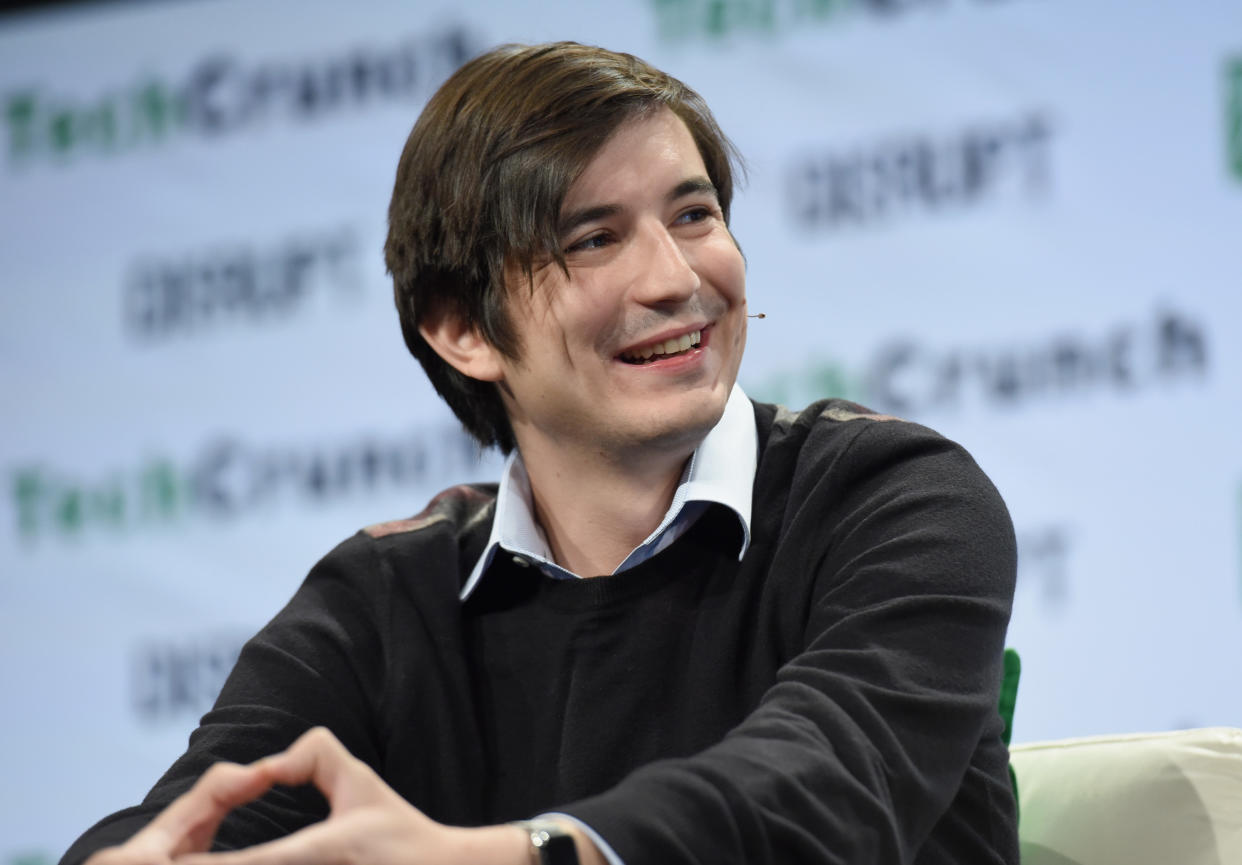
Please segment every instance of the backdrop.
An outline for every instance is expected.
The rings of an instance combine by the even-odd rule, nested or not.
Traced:
[[[316,3],[299,0],[107,3],[0,18],[0,694],[0,864],[50,863],[88,823],[143,796],[211,701],[244,639],[281,607],[318,556],[362,525],[414,513],[445,484],[495,477],[496,459],[480,459],[403,348],[380,253],[396,159],[423,101],[460,62],[496,43],[571,38],[637,53],[702,91],[749,163],[733,226],[747,256],[752,326],[741,382],[752,396],[795,404],[837,394],[925,423],[966,444],[1005,495],[1020,535],[1020,579],[1010,639],[1026,660],[1015,728],[1017,740],[1242,722],[1242,357],[1238,274],[1242,229],[1242,7],[1235,2],[1128,0],[714,0]]]

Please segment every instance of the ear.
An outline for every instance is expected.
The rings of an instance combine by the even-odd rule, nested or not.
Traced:
[[[477,328],[467,325],[463,318],[441,307],[437,309],[429,310],[419,327],[420,334],[440,357],[464,375],[482,381],[500,381],[505,376],[501,353],[486,340]]]

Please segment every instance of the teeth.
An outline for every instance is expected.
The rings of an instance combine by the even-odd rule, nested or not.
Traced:
[[[660,343],[645,346],[637,350],[624,353],[623,357],[628,360],[644,361],[656,356],[675,354],[687,350],[701,341],[701,331],[696,330],[684,335],[666,340]]]

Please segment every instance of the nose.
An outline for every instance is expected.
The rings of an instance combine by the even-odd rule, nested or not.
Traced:
[[[634,298],[645,305],[656,306],[684,303],[700,290],[700,278],[679,242],[661,222],[653,219],[644,232],[644,242],[636,246],[641,265],[636,274],[633,291]]]

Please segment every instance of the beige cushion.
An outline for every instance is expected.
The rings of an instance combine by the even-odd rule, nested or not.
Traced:
[[[1206,728],[1163,733],[1106,736],[1014,745],[1011,750],[1020,800],[1020,834],[1022,865],[1242,865],[1242,729]]]

